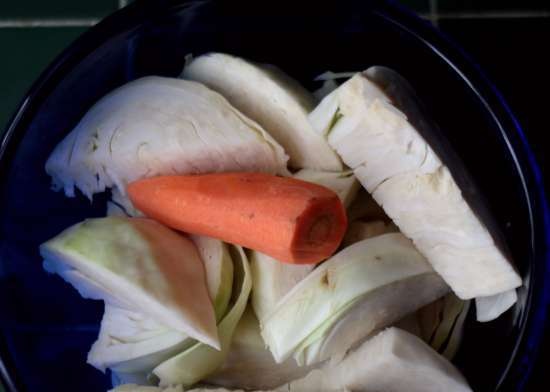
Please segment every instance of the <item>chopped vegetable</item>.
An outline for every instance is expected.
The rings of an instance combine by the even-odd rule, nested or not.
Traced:
[[[190,392],[247,392],[241,389],[228,389],[221,387],[220,388],[216,387],[211,387],[208,386],[204,387],[200,387],[187,390]],[[256,391],[259,392],[268,392],[266,391]],[[348,391],[342,391],[345,392],[350,392]]]
[[[274,309],[278,301],[286,295],[294,286],[308,275],[315,266],[312,264],[295,264],[283,263],[269,256],[257,251],[251,251],[250,256],[251,270],[253,282],[252,297],[252,305],[255,313],[259,320],[264,320]]]
[[[158,377],[160,386],[165,386],[177,384],[181,384],[187,387],[201,380],[215,371],[223,364],[229,352],[232,338],[236,327],[246,307],[252,284],[248,262],[242,247],[237,247],[236,252],[232,255],[235,262],[235,267],[240,269],[242,275],[238,282],[234,291],[236,298],[230,310],[224,317],[218,326],[218,333],[220,340],[220,350],[215,349],[203,343],[197,343],[179,354],[162,363],[153,370],[153,374]]]
[[[509,309],[516,303],[518,298],[516,290],[512,289],[489,297],[478,297],[475,299],[476,307],[476,313],[477,321],[484,322],[488,322],[497,318],[502,314]]]
[[[341,171],[343,166],[338,156],[329,146],[324,138],[315,133],[308,121],[308,115],[314,105],[314,99],[305,89],[278,70],[259,66],[237,57],[221,53],[210,53],[193,59],[185,68],[182,75],[184,78],[201,82],[225,96],[231,104],[264,127],[271,136],[281,144],[289,155],[289,165],[295,168],[305,168],[335,171]]]
[[[440,277],[434,273],[426,273],[390,283],[374,290],[352,304],[320,327],[302,343],[293,356],[300,365],[311,365],[329,358],[334,361],[343,358],[347,351],[355,345],[382,328],[390,325],[401,317],[442,296],[450,290]]]
[[[505,256],[495,244],[494,239],[463,197],[461,191],[450,172],[423,137],[402,111],[408,108],[396,107],[389,94],[395,91],[396,75],[377,68],[357,74],[324,99],[310,115],[310,120],[318,132],[325,135],[347,165],[352,168],[358,179],[396,224],[404,234],[413,239],[414,243],[447,282],[459,297],[464,299],[495,294],[521,286],[521,279]],[[406,94],[408,89],[403,88],[402,95]],[[413,99],[398,101],[410,103]],[[331,121],[337,115],[337,121]]]
[[[124,196],[126,184],[141,178],[172,174],[189,174],[231,171],[248,171],[287,174],[286,164],[287,158],[282,147],[257,124],[242,114],[217,93],[198,83],[178,79],[150,76],[133,81],[116,89],[97,102],[86,114],[76,127],[55,149],[46,163],[46,172],[52,176],[54,187],[64,189],[66,196],[74,196],[74,186],[91,199],[94,193],[101,192],[110,187],[116,187]]]
[[[388,328],[360,345],[357,349],[350,353],[339,363],[327,362],[321,368],[312,370],[304,377],[278,387],[272,392],[326,392],[349,391],[422,392],[472,392],[466,381],[457,369],[447,360],[441,356],[418,337],[397,328]],[[210,389],[196,388],[189,392],[216,391],[229,391],[225,389]],[[135,391],[131,389],[120,389],[115,392]]]
[[[453,331],[457,320],[465,307],[465,301],[462,300],[455,295],[449,294],[442,299],[442,304],[441,311],[439,315],[439,323],[437,323],[429,342],[434,349],[438,351],[443,351],[444,345]],[[426,312],[429,309],[425,309]]]
[[[110,191],[106,218],[90,219],[75,225],[40,246],[44,269],[68,281],[84,297],[106,302],[99,334],[88,355],[88,363],[104,372],[109,370],[115,392],[229,392],[228,388],[282,392],[472,392],[468,384],[450,362],[461,343],[471,298],[475,298],[478,321],[492,321],[514,305],[521,279],[510,262],[503,238],[462,164],[425,113],[411,86],[393,70],[377,66],[360,73],[325,73],[315,78],[324,85],[312,95],[275,66],[254,63],[221,52],[187,57],[181,79],[152,76],[130,82],[100,99],[55,149],[45,164],[54,188],[73,198],[76,189],[92,200],[95,193]]]
[[[110,305],[106,305],[98,339],[94,344],[88,355],[88,363],[101,370],[110,368],[112,372],[117,373],[117,379],[127,382],[138,383],[138,380],[146,380],[148,375],[157,365],[196,343],[196,341],[185,334],[160,324],[140,311],[133,311]],[[221,320],[226,311],[231,294],[233,275],[233,264],[226,245],[218,240],[205,237],[194,236],[190,237],[197,247],[205,266],[207,287],[214,306],[217,321]]]
[[[360,185],[351,171],[343,172],[330,172],[307,169],[302,169],[294,174],[293,177],[304,181],[306,181],[317,184],[333,190],[339,197],[345,207],[348,207],[354,199],[360,189]]]
[[[279,177],[261,173],[221,173],[216,174],[189,176],[167,176],[137,181],[128,185],[128,191],[133,204],[146,215],[174,228],[191,233],[205,235],[260,251],[281,261],[292,263],[316,263],[328,257],[336,250],[344,234],[347,222],[344,207],[334,192],[318,185],[295,179]]]
[[[464,323],[469,307],[470,301],[465,301],[458,298],[454,293],[450,293],[445,296],[419,309],[418,311],[407,316],[394,325],[394,326],[405,330],[417,336],[423,340],[445,357],[450,360],[454,357],[462,338]]]
[[[190,238],[197,248],[200,256],[205,266],[207,286],[214,306],[216,320],[221,320],[225,313],[231,297],[233,278],[233,264],[227,245],[221,241],[213,238],[202,236],[192,235]]]
[[[313,92],[313,96],[320,102],[324,97],[328,95],[333,91],[339,86],[336,80],[341,79],[346,79],[352,77],[356,72],[344,72],[336,73],[329,71],[327,71],[314,78],[315,81],[322,81],[323,83],[320,88]]]
[[[324,80],[322,86],[316,90],[312,93],[315,98],[319,101],[320,101],[326,96],[336,89],[338,85],[335,81],[331,79],[332,80]]]
[[[88,219],[71,227],[40,246],[40,252],[45,261],[45,268],[61,273],[64,278],[73,271],[84,277],[84,282],[92,282],[84,288],[91,297],[108,301],[111,297],[117,301],[113,304],[127,306],[131,309],[140,311],[161,323],[209,345],[219,348],[214,312],[205,282],[204,268],[196,249],[191,241],[156,222],[142,218],[109,217],[109,218]],[[78,285],[82,280],[73,280],[67,279],[70,283]]]
[[[196,342],[186,334],[160,324],[143,313],[106,304],[98,339],[93,345],[88,355],[88,363],[100,370],[104,371],[107,367],[116,372],[147,374],[160,363],[178,353]]]
[[[151,386],[144,386],[133,384],[125,384],[117,387],[107,392],[183,392],[184,390],[181,385],[177,386],[173,386],[166,388],[162,388]]]
[[[349,391],[422,392],[472,392],[466,381],[455,367],[447,360],[432,349],[420,339],[410,333],[394,328],[390,328],[381,332],[364,343],[354,351],[349,354],[339,364],[328,362],[322,368],[312,370],[307,376],[276,388],[272,392],[326,392]],[[208,389],[198,388],[189,392],[217,391],[224,392],[228,389]],[[124,389],[116,392],[134,391],[130,389]]]
[[[274,308],[277,302],[312,270],[314,266],[309,264],[303,265],[294,265],[286,263],[282,263],[275,259],[260,252],[254,251],[250,254],[251,269],[253,280],[252,303],[256,316],[261,320],[267,316]],[[328,172],[304,169],[295,173],[293,177],[327,187],[338,194],[344,206],[348,206],[357,193],[359,185],[352,173],[338,172]]]
[[[410,316],[414,316],[418,321],[420,332],[419,336],[436,350],[439,350],[439,346],[434,347],[432,343],[436,335],[436,331],[442,328],[449,332],[449,330],[443,325],[445,320],[454,320],[451,314],[456,317],[456,305],[460,304],[458,297],[453,293],[449,293],[448,295],[437,300],[421,308]],[[454,300],[450,301],[446,297],[450,297]],[[452,309],[450,312],[448,308]]]
[[[356,72],[337,72],[327,71],[315,77],[314,80],[319,81],[335,80],[344,79],[348,79],[354,76]]]
[[[217,371],[206,379],[205,382],[229,388],[243,388],[251,390],[266,389],[271,389],[306,375],[313,367],[298,366],[295,361],[291,358],[279,364],[275,362],[270,352],[266,347],[260,333],[259,323],[250,307],[248,307],[235,330],[229,354],[223,366]]]
[[[393,223],[388,223],[378,220],[366,222],[362,221],[355,221],[350,223],[342,243],[344,247],[348,246],[365,239],[388,233],[400,231]]]
[[[426,261],[422,255],[418,253],[409,240],[399,233],[391,233],[361,241],[343,250],[318,267],[297,285],[282,299],[278,302],[276,309],[266,319],[262,320],[262,335],[278,363],[283,361],[295,351],[301,352],[318,341],[324,343],[326,338],[328,348],[320,350],[321,355],[312,355],[315,360],[333,355],[332,344],[342,339],[336,346],[338,352],[349,349],[353,343],[365,337],[377,328],[383,327],[397,320],[406,314],[444,294],[448,289]],[[410,285],[419,286],[418,281],[424,281],[425,289],[412,295],[407,289]],[[333,328],[345,330],[348,336],[340,332],[335,340],[330,336]],[[357,321],[350,310],[354,305],[358,316]],[[339,319],[346,319],[343,323],[339,325]],[[384,304],[378,309],[374,304]],[[390,311],[383,311],[379,309],[393,309]],[[369,322],[363,321],[367,316]]]
[[[363,343],[360,347],[346,356],[340,363],[336,364],[329,362],[320,369],[313,370],[305,377],[282,387],[277,390],[288,392],[326,392],[346,389],[352,391],[417,392],[471,392],[470,387],[454,366],[420,339],[415,336],[396,328],[389,328]]]
[[[444,349],[443,348],[442,354],[446,359],[452,360],[458,350],[461,343],[464,331],[464,324],[471,304],[471,300],[466,301],[462,301],[462,306],[460,312],[457,317]]]

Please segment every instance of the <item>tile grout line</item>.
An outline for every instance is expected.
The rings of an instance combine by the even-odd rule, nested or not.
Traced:
[[[0,19],[0,28],[15,28],[38,27],[87,27],[92,26],[98,23],[100,19],[94,18],[78,18],[56,19],[25,19]]]
[[[434,24],[437,28],[439,24],[438,7],[437,0],[429,0],[429,5],[430,19],[433,24]]]
[[[475,19],[485,18],[490,19],[497,19],[508,18],[512,19],[521,18],[539,18],[550,17],[550,12],[544,11],[484,11],[480,12],[447,12],[438,14],[438,18],[443,18],[466,19],[468,18]]]
[[[0,17],[0,28],[12,28],[47,27],[89,27],[98,23],[101,20],[97,18],[46,18],[42,19],[24,18],[2,19]],[[118,9],[125,7],[129,2],[126,0],[118,0]]]
[[[420,15],[430,20],[437,26],[441,18],[450,19],[479,19],[483,18],[492,19],[497,19],[508,18],[512,19],[523,18],[541,18],[550,17],[550,12],[544,11],[510,11],[462,12],[450,12],[438,13],[438,7],[437,0],[429,0],[430,8],[429,13]],[[34,19],[18,18],[12,19],[0,19],[0,28],[15,28],[38,27],[89,27],[98,23],[100,19],[96,18],[69,18],[63,19],[59,18]],[[127,4],[127,0],[118,0],[118,7],[123,9]]]

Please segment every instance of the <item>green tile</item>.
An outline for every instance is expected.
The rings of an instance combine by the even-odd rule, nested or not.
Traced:
[[[0,29],[0,48],[2,52],[2,60],[0,64],[0,87],[1,91],[0,100],[0,134],[5,128],[7,122],[27,90],[48,64],[70,43],[87,28],[62,27],[64,28],[12,28]]]
[[[118,0],[0,0],[0,19],[23,18],[62,18],[91,17],[98,18],[103,17],[114,11],[118,8]]]
[[[402,5],[406,6],[415,11],[425,13],[429,11],[429,0],[399,0],[399,1]]]
[[[482,12],[495,11],[499,12],[518,11],[550,11],[550,0],[524,0],[520,1],[516,0],[438,0],[438,11],[442,13],[447,12],[465,12],[469,13],[474,12]]]

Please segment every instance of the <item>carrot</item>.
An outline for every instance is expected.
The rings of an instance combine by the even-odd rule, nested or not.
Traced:
[[[347,220],[345,210],[337,195],[333,191],[319,185],[296,179],[259,173],[215,173],[215,174],[180,176],[164,176],[136,181],[128,185],[128,193],[135,207],[148,216],[181,231],[213,237],[259,251],[283,262],[299,264],[317,263],[329,257],[338,247],[346,230]]]

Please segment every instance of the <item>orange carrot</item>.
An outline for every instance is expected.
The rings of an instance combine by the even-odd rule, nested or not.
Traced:
[[[345,210],[337,195],[333,191],[319,185],[296,179],[279,177],[261,173],[217,173],[202,175],[176,176],[164,176],[136,181],[128,185],[128,193],[135,207],[148,216],[181,231],[213,237],[259,251],[283,262],[300,264],[320,262],[330,256],[338,247],[346,230],[347,220]]]

